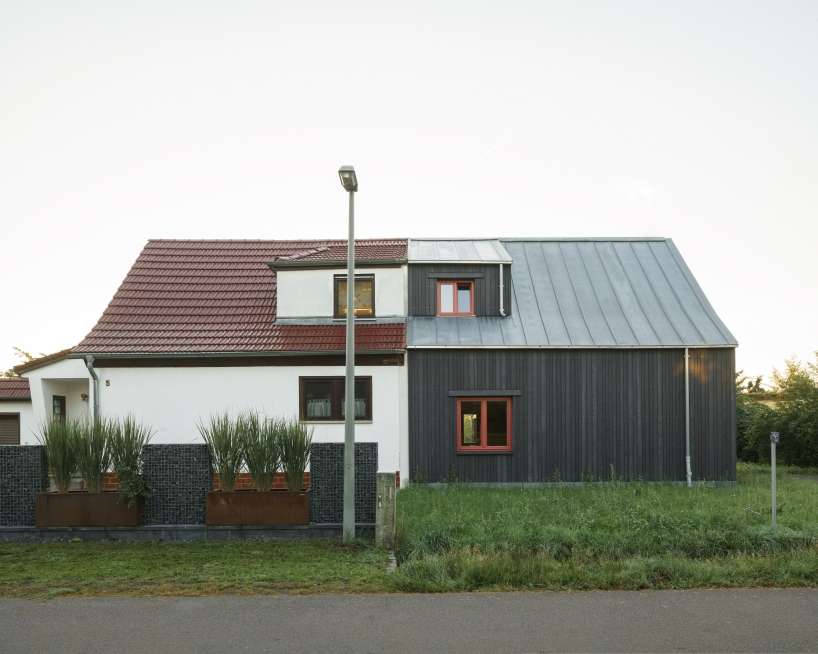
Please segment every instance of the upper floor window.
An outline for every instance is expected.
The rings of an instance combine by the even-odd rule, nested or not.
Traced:
[[[356,275],[354,285],[354,317],[359,318],[371,318],[375,317],[374,275]],[[334,278],[334,318],[345,318],[347,314],[347,276],[337,274]]]
[[[437,281],[437,315],[444,316],[475,316],[474,297],[474,281]]]

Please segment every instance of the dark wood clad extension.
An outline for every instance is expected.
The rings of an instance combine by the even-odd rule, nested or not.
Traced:
[[[422,316],[435,316],[437,307],[437,283],[438,279],[474,281],[474,309],[477,316],[499,316],[499,265],[423,264],[410,264],[409,269],[409,315]],[[511,265],[504,265],[504,308],[507,315],[511,314]]]
[[[685,477],[684,349],[572,350],[412,350],[408,353],[410,473],[415,480],[442,481],[452,477],[469,482],[509,482],[574,481],[609,479],[612,465],[615,476],[633,480],[683,481]],[[701,349],[691,351],[691,443],[694,479],[735,480],[735,440],[734,349]],[[456,447],[455,397],[449,396],[449,390],[473,390],[520,392],[513,400],[513,450],[511,454],[457,454]]]

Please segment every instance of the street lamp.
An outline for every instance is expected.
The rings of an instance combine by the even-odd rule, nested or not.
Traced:
[[[355,419],[354,384],[354,359],[355,353],[354,330],[354,287],[355,283],[354,270],[355,257],[354,238],[354,195],[358,188],[357,177],[353,166],[342,166],[338,172],[343,188],[348,192],[349,198],[348,248],[347,257],[346,342],[345,417],[343,513],[343,542],[350,543],[355,539],[355,507],[354,503],[355,489],[354,423]]]

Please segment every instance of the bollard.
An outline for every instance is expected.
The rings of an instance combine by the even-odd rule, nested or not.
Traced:
[[[395,520],[396,502],[396,473],[377,473],[377,498],[375,540],[378,547],[393,549],[395,544],[395,530],[396,524]]]
[[[779,432],[770,432],[771,450],[771,501],[772,505],[771,509],[772,523],[772,528],[777,529],[777,482],[776,459],[776,447],[780,437]]]

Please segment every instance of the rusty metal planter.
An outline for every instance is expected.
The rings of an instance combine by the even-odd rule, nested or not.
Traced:
[[[143,502],[140,498],[131,508],[118,492],[89,493],[85,492],[70,492],[68,493],[41,493],[36,498],[35,521],[36,527],[132,527],[142,524]]]
[[[262,492],[248,490],[231,492],[213,491],[207,495],[206,525],[265,525],[269,526],[282,525],[309,525],[309,496],[307,492],[297,492],[278,490]]]

